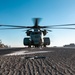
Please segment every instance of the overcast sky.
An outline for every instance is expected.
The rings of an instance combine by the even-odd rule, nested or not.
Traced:
[[[39,25],[48,25],[46,26],[50,25],[48,26],[52,25],[59,24],[75,23],[75,0],[0,0],[0,24],[6,24],[10,25],[8,24],[18,25],[33,26],[33,23],[32,18],[37,17],[43,18],[42,19]],[[75,30],[55,30],[53,29],[51,33],[50,31],[47,35],[47,37],[49,36],[51,40],[51,46],[61,46],[65,44],[75,43]],[[27,36],[26,35],[24,31],[22,30],[1,30],[0,33],[0,38],[2,41],[4,43],[8,45],[11,45],[13,47],[23,46],[23,38]]]

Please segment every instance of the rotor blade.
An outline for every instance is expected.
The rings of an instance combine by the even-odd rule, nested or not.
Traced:
[[[71,28],[63,27],[61,28],[50,28],[53,29],[68,29],[75,30],[75,28]]]
[[[38,25],[39,23],[40,22],[42,18],[32,18],[34,25],[37,21]]]
[[[26,32],[28,30],[23,30],[23,32]]]
[[[22,31],[32,30],[31,27],[30,29],[24,30]]]
[[[46,30],[51,32],[53,31],[51,30]]]
[[[0,30],[5,30],[16,29],[25,29],[23,28],[0,28]]]
[[[32,28],[32,26],[23,26],[11,25],[2,25],[1,23],[0,27],[13,27],[24,28]]]
[[[45,26],[38,26],[41,28],[51,28],[58,27],[69,26],[75,26],[75,24],[63,24],[59,25],[55,25]]]
[[[53,25],[47,26],[47,28],[50,27],[48,28],[57,27],[68,26],[75,26],[75,24],[63,24],[59,25]]]
[[[39,25],[38,25],[41,19],[42,18],[33,18],[34,25],[33,28],[39,28]]]
[[[50,26],[38,26],[41,28],[48,28]]]

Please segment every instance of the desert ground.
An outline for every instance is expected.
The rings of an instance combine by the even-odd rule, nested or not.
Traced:
[[[75,48],[10,48],[8,49],[0,49],[0,75],[75,75]],[[21,52],[22,50],[23,54]]]

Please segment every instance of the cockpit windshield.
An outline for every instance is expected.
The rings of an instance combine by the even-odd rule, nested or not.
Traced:
[[[32,35],[41,34],[40,32],[32,32]]]

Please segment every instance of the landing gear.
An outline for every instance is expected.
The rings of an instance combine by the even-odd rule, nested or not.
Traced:
[[[40,46],[36,45],[35,44],[35,48],[38,48]]]
[[[46,47],[46,45],[43,46]]]
[[[31,47],[31,41],[28,46],[30,49]]]
[[[29,48],[31,48],[31,45],[28,45]]]

